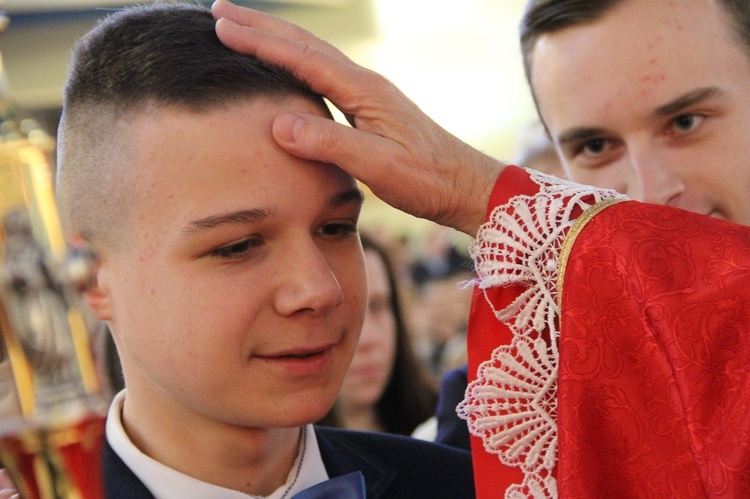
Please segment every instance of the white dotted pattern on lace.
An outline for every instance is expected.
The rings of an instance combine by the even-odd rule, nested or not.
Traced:
[[[552,473],[556,463],[557,435],[556,413],[557,396],[558,337],[556,291],[558,258],[567,232],[574,221],[570,216],[577,207],[584,211],[602,200],[626,197],[613,191],[595,189],[527,170],[532,180],[540,186],[540,192],[533,196],[516,196],[506,204],[495,208],[488,222],[481,227],[470,250],[478,276],[475,284],[481,289],[520,284],[526,288],[507,308],[498,311],[484,294],[497,319],[507,325],[513,334],[512,343],[495,348],[492,358],[479,366],[476,380],[467,387],[465,399],[457,408],[460,417],[466,420],[471,434],[482,438],[485,450],[496,455],[504,465],[521,468],[525,476],[523,483],[511,486],[505,493],[505,498],[557,498],[557,485]],[[543,334],[545,330],[549,332],[547,341]]]

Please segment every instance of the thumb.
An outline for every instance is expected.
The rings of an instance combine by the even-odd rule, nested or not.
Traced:
[[[291,154],[303,159],[336,165],[367,186],[374,194],[385,202],[396,208],[416,216],[424,216],[420,208],[420,202],[413,194],[421,185],[414,184],[413,174],[409,168],[400,168],[399,175],[386,171],[403,160],[403,149],[397,142],[373,133],[369,133],[338,123],[332,119],[312,114],[294,113],[285,113],[276,117],[273,126],[273,136],[278,145]],[[430,192],[430,186],[426,186],[424,190]]]
[[[482,222],[491,190],[503,165],[495,160],[472,148],[433,124],[425,127],[410,127],[411,122],[401,119],[388,129],[389,121],[378,129],[396,130],[397,139],[392,139],[374,132],[367,132],[340,124],[331,119],[317,115],[300,113],[285,113],[276,117],[273,124],[273,138],[286,152],[303,159],[336,165],[370,188],[375,196],[395,208],[420,218],[425,218],[473,235]]]

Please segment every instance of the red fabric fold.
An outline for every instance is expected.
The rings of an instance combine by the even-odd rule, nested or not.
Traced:
[[[558,431],[559,441],[558,484],[560,497],[750,497],[750,230],[746,227],[666,207],[630,202],[611,207],[592,220],[577,239],[566,272],[563,294],[558,385]]]
[[[560,329],[557,405],[558,457],[555,473],[560,497],[750,497],[750,228],[667,207],[625,201],[605,209],[584,227],[572,248],[565,274]],[[469,354],[469,383],[476,379],[478,368],[498,346],[511,344],[512,332],[496,318],[487,301],[491,301],[495,310],[502,310],[524,289],[521,285],[474,291],[468,332]],[[502,465],[496,455],[486,452],[480,438],[471,436],[478,499],[503,497],[507,488],[524,480],[522,471]],[[524,170],[510,166],[498,177],[486,215],[519,194],[534,196],[540,189]]]

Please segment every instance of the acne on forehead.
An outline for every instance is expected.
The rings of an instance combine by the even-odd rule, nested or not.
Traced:
[[[554,109],[555,114],[561,113],[565,114],[576,113],[581,111],[574,102],[585,99],[589,91],[590,80],[584,73],[583,69],[576,66],[575,54],[567,53],[566,47],[567,43],[560,43],[560,31],[540,37],[535,44],[531,62],[531,89],[534,95],[537,106],[542,119],[548,127],[554,128],[550,109]]]
[[[531,63],[533,89],[542,117],[551,129],[555,129],[553,113],[574,116],[582,113],[591,118],[606,119],[612,111],[648,101],[653,105],[660,105],[693,88],[715,85],[722,74],[738,70],[737,52],[741,53],[744,60],[739,63],[750,67],[745,48],[732,39],[723,12],[716,3],[708,0],[686,2],[642,0],[631,0],[620,4],[602,18],[589,24],[567,28],[541,36],[535,45]],[[717,50],[717,44],[723,45],[726,50]],[[580,109],[582,101],[586,103],[585,109]],[[731,42],[736,49],[727,46]]]

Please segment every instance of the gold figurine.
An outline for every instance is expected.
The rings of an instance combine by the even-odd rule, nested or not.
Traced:
[[[23,497],[27,499],[86,499],[103,497],[100,466],[100,455],[108,397],[103,389],[92,342],[96,329],[83,307],[80,292],[92,275],[94,256],[84,248],[71,247],[66,243],[54,199],[52,170],[49,159],[54,147],[53,140],[30,120],[20,120],[13,112],[4,93],[0,91],[0,340],[0,464],[8,469]],[[7,18],[0,14],[0,30],[7,25]]]

